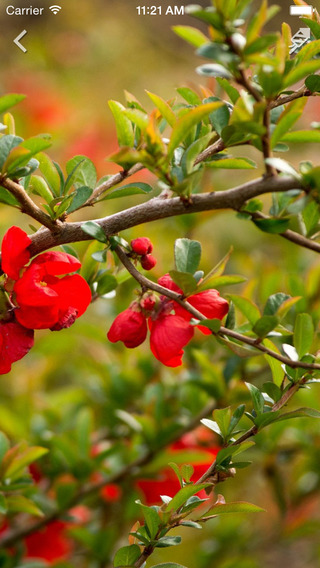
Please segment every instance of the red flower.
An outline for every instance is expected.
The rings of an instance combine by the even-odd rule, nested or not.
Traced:
[[[14,290],[18,307],[15,312],[17,320],[26,327],[34,329],[42,329],[49,328],[55,330],[59,330],[66,327],[70,327],[75,320],[85,312],[91,300],[91,291],[85,280],[79,274],[57,278],[63,274],[73,272],[81,267],[80,262],[73,256],[60,252],[47,252],[37,256],[26,269],[21,278],[15,283]]]
[[[187,345],[192,338],[194,333],[194,329],[187,320],[179,316],[171,314],[161,315],[155,320],[149,319],[150,337],[150,348],[155,357],[166,366],[175,367],[182,365],[183,348]]]
[[[148,254],[142,256],[140,261],[141,263],[142,268],[143,268],[146,270],[151,270],[155,266],[157,262],[155,257],[150,254]]]
[[[27,329],[18,323],[16,322],[7,322],[3,323],[0,323],[0,374],[7,374],[11,369],[11,364],[14,362],[19,360],[25,356],[32,347],[34,342],[33,335],[34,337],[33,330]]]
[[[12,226],[6,233],[3,238],[1,250],[1,264],[3,272],[7,274],[9,278],[16,280],[19,278],[20,272],[24,265],[28,263],[30,259],[30,255],[28,248],[32,241],[24,231],[18,227]]]
[[[218,452],[221,448],[212,444],[212,437],[209,432],[210,438],[208,442],[212,445],[208,446],[203,446],[198,439],[198,432],[201,436],[202,427],[198,427],[195,432],[191,432],[185,435],[178,441],[173,444],[169,447],[169,451],[170,457],[168,461],[175,461],[178,457],[180,453],[184,453],[188,450],[193,450],[199,452],[203,455],[203,459],[193,464],[194,470],[191,480],[195,482],[205,473],[214,460]],[[160,473],[157,479],[144,478],[137,481],[137,486],[144,495],[144,502],[149,505],[161,502],[160,495],[166,495],[172,497],[180,490],[180,484],[172,468],[166,467]],[[199,498],[206,498],[204,490],[198,493]]]
[[[25,538],[26,554],[26,558],[40,558],[49,562],[54,562],[60,560],[66,560],[73,550],[73,546],[72,542],[65,533],[67,527],[67,523],[60,521],[53,521],[40,531],[31,534]]]
[[[122,341],[126,347],[131,348],[137,347],[146,339],[147,333],[147,327],[146,318],[139,309],[136,303],[134,304],[119,314],[114,321],[107,335],[109,341],[113,342]]]
[[[210,289],[191,296],[187,299],[188,303],[209,319],[217,319],[222,320],[224,316],[228,313],[229,305],[227,301],[223,298],[221,298],[219,292],[214,289]],[[192,317],[192,315],[178,304],[175,308],[175,313],[183,317],[189,321]],[[211,335],[211,331],[206,327],[199,325],[197,328],[207,335]]]
[[[146,255],[152,252],[153,248],[153,246],[149,238],[145,237],[141,237],[131,241],[131,245],[133,252],[134,252],[139,255]]]

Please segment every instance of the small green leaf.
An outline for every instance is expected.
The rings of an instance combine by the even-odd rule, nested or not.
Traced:
[[[279,321],[277,317],[276,316],[268,315],[264,315],[257,321],[253,327],[253,331],[258,337],[263,338],[266,336],[278,325]]]
[[[218,332],[220,328],[222,323],[221,320],[217,319],[206,319],[201,321],[199,325],[203,326],[209,329],[214,333],[216,333]]]
[[[271,370],[274,383],[278,386],[280,386],[283,380],[284,374],[281,361],[275,359],[269,355],[264,355],[265,358]],[[280,352],[276,346],[268,339],[264,339],[263,344],[270,350],[274,351],[280,355]]]
[[[286,161],[280,158],[268,158],[265,160],[266,164],[267,164],[273,167],[280,172],[283,173],[290,175],[299,180],[300,180],[300,176],[292,166]]]
[[[250,392],[252,399],[254,408],[257,414],[258,415],[263,413],[264,409],[264,399],[262,394],[260,390],[254,385],[250,383],[245,382],[246,385]]]
[[[77,155],[67,162],[66,169],[68,174],[68,178],[66,184],[66,190],[70,188],[72,185],[77,189],[84,186],[90,188],[94,188],[96,184],[97,179],[97,175],[95,166],[91,160],[87,157],[83,155]]]
[[[220,436],[223,437],[219,426],[218,426],[217,422],[207,419],[201,419],[201,423]]]
[[[122,104],[118,102],[113,100],[109,100],[108,103],[115,120],[118,142],[119,146],[128,146],[132,147],[134,144],[134,132],[133,128],[132,123],[128,117],[124,114],[125,108]]]
[[[180,544],[182,540],[181,536],[165,536],[158,540],[156,545],[154,545],[158,548],[164,548],[172,546],[175,546]]]
[[[80,186],[82,187],[77,188],[75,192],[72,194],[74,195],[72,201],[71,205],[68,207],[67,212],[69,214],[75,211],[85,204],[88,199],[92,195],[93,191],[90,187],[84,186]]]
[[[178,25],[172,27],[173,31],[180,37],[192,45],[197,48],[204,44],[208,42],[208,37],[198,29],[191,26],[186,26]]]
[[[277,293],[272,295],[268,298],[268,299],[265,306],[263,314],[264,316],[268,316],[275,315],[282,304],[287,301],[290,297],[289,295],[282,293]]]
[[[290,71],[284,79],[283,85],[285,89],[290,86],[309,75],[320,69],[320,63],[319,59],[311,61],[302,63]]]
[[[43,177],[36,175],[34,175],[30,177],[29,190],[33,193],[37,195],[39,195],[49,204],[54,198],[54,196],[51,191],[47,183]]]
[[[4,188],[0,187],[0,202],[8,205],[13,207],[17,207],[20,208],[20,204],[16,199],[9,191]]]
[[[139,545],[134,544],[132,545],[123,547],[118,550],[115,555],[114,560],[114,568],[122,568],[128,566],[133,566],[141,554]]]
[[[1,493],[0,494],[0,513],[1,515],[5,515],[7,513],[8,509],[8,507],[5,496]]]
[[[97,294],[100,296],[107,294],[112,291],[115,290],[118,284],[117,279],[111,274],[106,273],[99,277],[99,278],[97,282]]]
[[[193,275],[187,272],[180,272],[176,270],[170,270],[169,273],[172,279],[181,289],[185,295],[189,295],[197,289],[197,282]]]
[[[261,230],[268,233],[275,234],[280,234],[285,232],[289,227],[291,221],[287,218],[271,218],[269,219],[253,219],[254,224]]]
[[[320,130],[302,130],[300,131],[287,132],[282,138],[282,141],[290,143],[320,143]]]
[[[150,185],[141,182],[133,183],[121,186],[107,193],[101,200],[108,200],[117,198],[130,196],[140,194],[146,194],[150,193],[153,189]]]
[[[34,502],[22,495],[9,495],[6,499],[8,511],[10,513],[27,513],[34,516],[43,517],[44,515],[43,513]]]
[[[21,137],[18,137],[14,135],[8,134],[10,135],[3,135],[0,139],[0,169],[3,170],[4,166],[9,155],[11,151],[19,145],[23,140]]]
[[[265,512],[265,509],[253,504],[246,502],[238,501],[240,502],[232,502],[224,504],[218,504],[213,507],[207,511],[201,516],[206,517],[209,515],[217,515],[231,513],[252,513]]]
[[[158,531],[159,527],[161,523],[161,520],[157,512],[153,507],[149,507],[145,505],[143,505],[139,500],[135,503],[139,504],[142,509],[143,517],[144,515],[145,525],[151,539],[154,539]]]
[[[226,158],[219,160],[215,160],[210,162],[206,162],[205,166],[215,169],[255,169],[257,166],[255,162],[247,158],[242,158]]]
[[[223,463],[226,459],[232,457],[230,456],[235,456],[249,449],[256,444],[252,441],[248,440],[238,445],[230,445],[227,447],[219,451],[216,457],[216,464],[219,465]]]
[[[300,360],[309,351],[313,342],[314,327],[311,315],[307,313],[301,313],[297,315],[295,322],[293,342],[298,354]]]
[[[155,94],[148,91],[146,91],[149,97],[155,105],[161,114],[163,118],[167,121],[169,125],[173,127],[176,123],[177,119],[173,111],[167,102],[159,96]]]
[[[253,326],[261,317],[260,312],[257,306],[249,299],[234,295],[228,295],[234,304],[246,317]]]
[[[200,122],[212,112],[218,109],[223,103],[217,102],[213,102],[215,103],[204,104],[197,107],[191,110],[178,119],[175,125],[172,130],[170,141],[168,147],[168,153],[169,157],[172,156],[174,151],[185,138],[191,129],[195,126]]]
[[[194,106],[196,106],[200,105],[202,101],[201,100],[197,93],[191,89],[187,87],[180,87],[182,88],[177,88],[177,91],[181,96],[183,98],[190,104]]]
[[[201,483],[203,484],[192,485],[188,485],[179,490],[176,494],[168,504],[165,509],[165,513],[176,511],[182,507],[190,497],[194,495],[203,489],[211,485],[210,483]]]
[[[103,230],[99,224],[93,221],[87,221],[81,225],[82,230],[94,238],[98,241],[106,244],[108,243],[108,239]]]
[[[230,407],[226,407],[228,408],[223,408],[214,410],[213,415],[214,419],[218,425],[224,440],[227,438],[230,424],[231,416],[231,411]]]
[[[17,94],[9,94],[2,96],[0,99],[0,112],[1,114],[5,112],[9,109],[17,104],[26,98],[26,96],[25,95]]]
[[[230,436],[233,432],[241,419],[244,413],[245,409],[245,406],[246,405],[242,404],[238,407],[237,407],[232,416],[230,420],[229,428],[228,428],[227,432],[227,436]]]
[[[198,268],[200,262],[201,256],[201,246],[200,242],[192,240],[185,238],[180,238],[175,241],[174,251],[176,271],[194,274]]]
[[[196,69],[196,71],[199,75],[207,77],[213,77],[217,78],[218,77],[220,78],[231,79],[232,77],[231,73],[222,65],[218,63],[208,63],[200,65]]]
[[[277,418],[277,421],[280,421],[293,418],[308,417],[320,419],[320,411],[314,409],[303,407],[281,415]]]
[[[9,449],[10,447],[9,441],[7,437],[4,433],[0,431],[0,462],[1,462],[4,456]]]
[[[47,183],[49,187],[55,196],[58,196],[60,193],[60,179],[59,174],[54,164],[47,154],[41,152],[37,154],[37,158],[39,161],[39,168]]]

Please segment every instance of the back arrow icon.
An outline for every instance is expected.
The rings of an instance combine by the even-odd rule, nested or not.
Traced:
[[[21,44],[19,40],[23,38],[27,33],[27,30],[23,30],[13,41],[17,46],[20,49],[25,53],[27,52],[27,49]]]

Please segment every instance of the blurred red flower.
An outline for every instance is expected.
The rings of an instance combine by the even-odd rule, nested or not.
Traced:
[[[32,347],[34,343],[34,335],[33,330],[27,329],[18,323],[16,322],[0,322],[0,374],[7,374],[11,369],[12,363],[19,360],[25,356]]]
[[[73,549],[73,545],[71,539],[66,534],[67,523],[60,521],[53,521],[41,530],[26,537],[25,541],[26,551],[25,558],[38,558],[52,562],[67,559]]]

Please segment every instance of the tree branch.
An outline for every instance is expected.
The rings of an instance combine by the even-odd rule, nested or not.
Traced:
[[[20,209],[22,213],[24,213],[28,215],[53,232],[58,231],[58,223],[38,207],[28,195],[23,187],[19,184],[8,178],[0,176],[0,185],[9,191],[17,200],[21,205]]]

